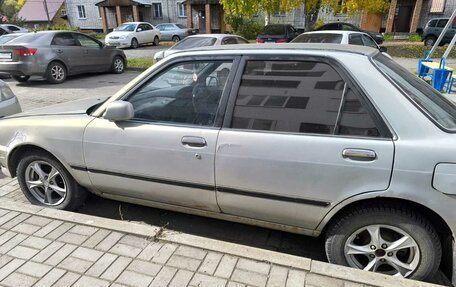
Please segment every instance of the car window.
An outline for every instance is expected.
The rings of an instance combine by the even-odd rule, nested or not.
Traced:
[[[220,100],[230,73],[232,65],[232,61],[216,61],[202,62],[196,62],[177,64],[168,69],[152,79],[136,91],[126,99],[134,106],[134,119],[139,120],[150,121],[164,123],[172,123],[202,126],[213,126],[218,109]]]
[[[238,37],[236,37],[237,43],[240,44],[248,44],[250,43],[246,40],[242,38]]]
[[[435,27],[436,24],[438,20],[434,19],[434,20],[429,21],[427,25],[429,27]]]
[[[237,42],[236,38],[232,37],[225,37],[222,41],[222,45],[238,44],[238,40]]]
[[[243,74],[232,118],[231,127],[237,129],[286,132],[291,133],[332,134],[374,136],[378,137],[379,133],[366,111],[357,103],[355,94],[346,97],[345,104],[341,104],[344,97],[344,91],[348,91],[346,84],[335,69],[326,63],[310,61],[261,61],[255,60],[248,62]],[[341,126],[337,126],[339,120]]]
[[[178,28],[183,29],[187,29],[187,27],[181,24],[175,24]]]
[[[346,24],[342,24],[342,30],[347,31],[358,31],[360,30],[355,27],[351,25]]]
[[[61,33],[55,35],[51,44],[51,45],[64,46],[78,46],[78,44],[77,42],[71,33]],[[13,40],[9,43],[14,43],[12,42],[16,40]]]
[[[362,40],[363,40],[365,46],[371,47],[377,49],[378,49],[378,46],[374,40],[369,36],[363,34],[362,36]]]
[[[325,25],[320,29],[323,30],[340,30],[340,28],[341,28],[339,23],[333,23]]]
[[[4,35],[9,33],[5,30],[6,29],[1,28],[0,29],[0,35]]]
[[[16,31],[20,30],[20,29],[14,26],[10,26],[12,25],[8,26],[8,29],[12,31]]]
[[[437,26],[439,28],[444,28],[448,21],[448,19],[442,19],[438,21]]]
[[[349,37],[349,44],[354,45],[359,45],[363,46],[364,44],[364,42],[363,42],[361,34],[350,34]]]
[[[199,47],[211,46],[215,44],[217,40],[217,38],[213,37],[188,37],[174,45],[171,49],[176,50],[181,50],[194,48]]]
[[[453,132],[456,132],[456,106],[443,96],[431,86],[408,71],[389,58],[380,53],[373,59],[381,71],[389,77],[391,81],[401,88],[405,95],[431,118],[435,122],[442,127]]]
[[[0,44],[4,44],[12,40],[13,39],[17,38],[18,36],[14,34],[7,34],[0,37]]]
[[[285,35],[286,33],[286,27],[283,25],[269,25],[265,27],[264,28],[260,34],[261,35]]]
[[[94,40],[84,35],[78,34],[74,34],[75,37],[82,47],[93,48],[100,48],[100,44]]]
[[[114,30],[119,31],[127,31],[131,32],[135,31],[137,25],[135,24],[123,24],[121,25]]]
[[[147,30],[153,30],[154,29],[152,25],[148,24],[144,24],[144,26],[146,29]]]
[[[333,43],[340,44],[342,41],[343,36],[341,34],[327,33],[313,33],[309,34],[302,34],[293,40],[292,43]]]

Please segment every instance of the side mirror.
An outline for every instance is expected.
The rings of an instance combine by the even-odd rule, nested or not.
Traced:
[[[144,31],[141,29],[143,28],[138,28],[137,31],[138,32]]]
[[[380,52],[385,53],[387,52],[387,47],[382,46],[380,47],[379,48]]]
[[[115,101],[110,103],[107,107],[103,117],[108,120],[113,122],[120,121],[128,120],[133,118],[134,116],[134,109],[131,103],[130,102],[122,101]]]

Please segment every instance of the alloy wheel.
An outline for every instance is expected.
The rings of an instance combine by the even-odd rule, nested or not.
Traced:
[[[377,272],[400,277],[409,277],[418,267],[420,260],[420,251],[417,243],[410,235],[400,228],[388,225],[370,225],[362,228],[353,233],[347,240],[345,244],[344,251],[345,257],[349,266],[367,271]]]
[[[65,199],[67,195],[67,184],[64,178],[56,168],[49,163],[44,161],[32,161],[27,167],[25,173],[25,182],[32,196],[41,203],[50,206],[55,206],[61,204]]]
[[[114,61],[114,67],[115,71],[120,73],[121,72],[124,70],[124,63],[122,59],[118,58],[117,57]]]
[[[59,82],[63,80],[64,80],[65,76],[65,71],[60,65],[56,65],[51,68],[51,74],[52,78]]]

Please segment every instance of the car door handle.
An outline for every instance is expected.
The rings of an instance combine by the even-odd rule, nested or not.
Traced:
[[[181,142],[184,146],[195,147],[199,147],[197,148],[205,147],[207,144],[206,140],[204,138],[200,137],[188,136],[183,136]]]
[[[374,151],[370,150],[362,149],[353,149],[349,148],[351,149],[344,149],[342,153],[342,157],[346,159],[348,159],[356,161],[373,161],[377,159],[377,155]]]
[[[59,49],[56,51],[58,54],[62,54],[63,52],[63,50]]]

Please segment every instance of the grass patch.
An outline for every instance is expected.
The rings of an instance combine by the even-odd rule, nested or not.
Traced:
[[[421,42],[422,40],[420,35],[416,34],[411,34],[408,38],[409,41],[412,42]]]
[[[414,58],[423,58],[426,52],[432,48],[428,47],[415,45],[402,45],[400,46],[388,46],[388,54],[393,57]],[[438,47],[435,52],[431,57],[436,58],[442,57],[447,47]],[[449,55],[449,58],[456,58],[456,50],[453,48]]]
[[[128,59],[128,64],[126,65],[130,68],[144,69],[145,70],[152,66],[154,64],[154,60],[151,58],[136,58],[134,59]]]
[[[384,42],[389,42],[394,40],[394,36],[391,34],[384,34]]]

